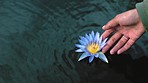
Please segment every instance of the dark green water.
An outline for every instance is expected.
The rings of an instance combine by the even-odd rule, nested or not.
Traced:
[[[133,8],[134,8],[135,2],[134,0],[0,0],[0,83],[141,83],[144,81],[148,82],[147,80],[148,70],[147,66],[148,64],[148,58],[145,56],[148,56],[148,37],[146,33],[141,37],[133,47],[123,54],[111,56],[107,52],[106,54],[109,60],[109,64],[105,63],[96,58],[92,64],[88,64],[87,59],[80,62],[77,61],[80,55],[81,54],[73,52],[75,49],[74,44],[79,42],[78,41],[79,36],[89,32],[93,30],[102,33],[103,31],[101,28],[102,26],[117,14]]]

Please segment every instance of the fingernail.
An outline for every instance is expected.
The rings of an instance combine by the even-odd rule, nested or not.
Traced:
[[[107,51],[103,50],[101,51],[104,53]]]
[[[121,52],[120,49],[117,53],[118,55],[122,53]]]
[[[105,25],[101,28],[104,29],[105,29]]]
[[[114,53],[113,49],[112,51],[111,49],[110,54],[113,55]]]

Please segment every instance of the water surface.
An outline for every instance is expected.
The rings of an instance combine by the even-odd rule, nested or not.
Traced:
[[[116,15],[127,10],[134,8],[135,2],[134,0],[1,0],[0,3],[0,52],[0,83],[97,83],[95,82],[102,83],[140,83],[144,81],[147,81],[146,78],[148,68],[146,68],[148,61],[148,51],[147,53],[148,47],[147,43],[148,41],[148,37],[146,33],[135,43],[133,47],[126,52],[120,55],[116,55],[112,56],[108,53],[106,53],[109,60],[109,64],[105,63],[96,58],[92,64],[88,64],[87,58],[80,62],[77,61],[80,55],[79,53],[75,53],[75,48],[74,44],[78,43],[78,39],[81,34],[82,37],[85,33],[89,33],[93,30],[102,33],[103,31],[101,28],[103,25]]]

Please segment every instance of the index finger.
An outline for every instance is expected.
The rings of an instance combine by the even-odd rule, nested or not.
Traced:
[[[114,28],[119,25],[119,20],[118,22],[119,18],[118,20],[118,15],[111,20],[105,25],[102,27],[103,30],[107,30],[113,28]]]
[[[103,40],[109,36],[114,30],[115,29],[111,29],[104,31],[102,34],[102,36]]]

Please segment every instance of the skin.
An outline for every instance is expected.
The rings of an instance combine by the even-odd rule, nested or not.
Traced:
[[[113,34],[109,40],[108,40],[107,44],[102,50],[103,53],[107,52],[111,47],[110,54],[114,54],[115,53],[120,54],[129,49],[136,41],[141,35],[145,32],[144,27],[138,15],[138,13],[136,9],[134,9],[117,15],[105,25],[101,28],[106,31],[104,31],[103,35],[102,33],[103,39],[104,39],[110,35]],[[118,43],[115,43],[116,42]]]

